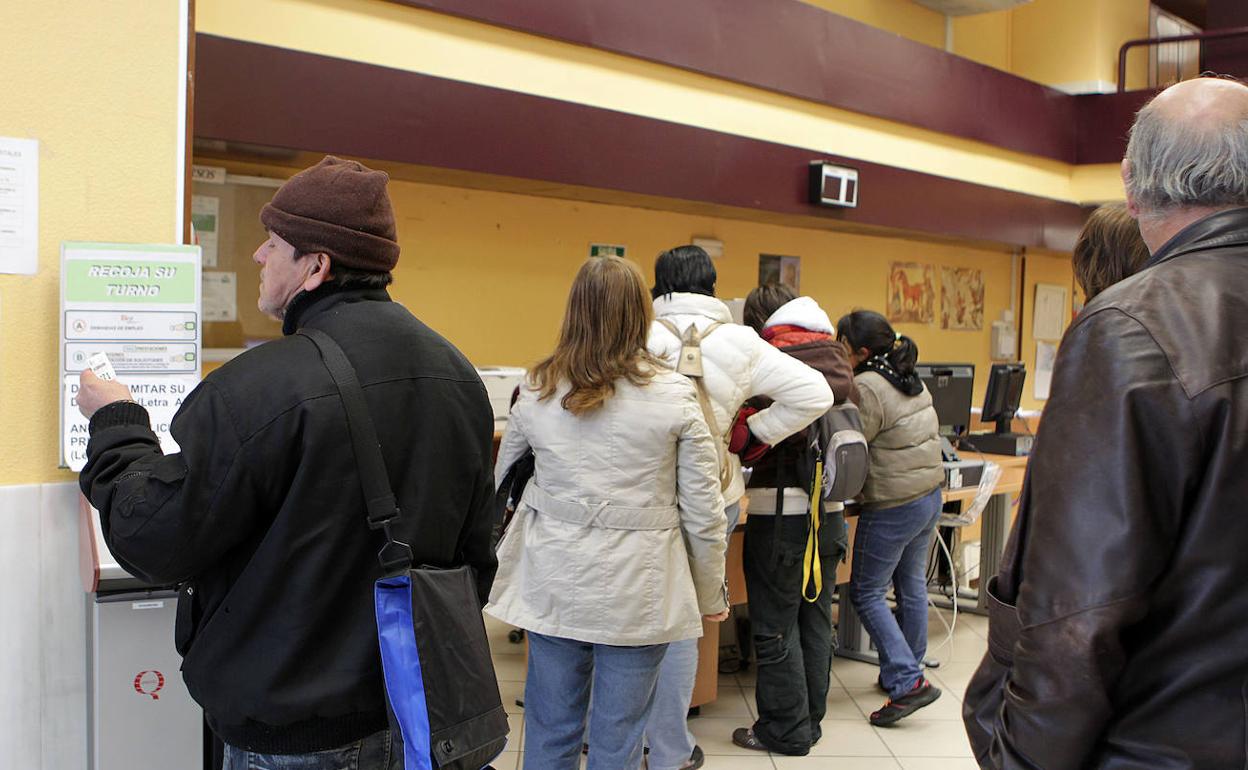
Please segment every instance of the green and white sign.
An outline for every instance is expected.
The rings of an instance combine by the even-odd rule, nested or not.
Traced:
[[[88,422],[78,411],[76,401],[79,376],[87,359],[98,352],[107,355],[119,381],[129,386],[136,401],[147,407],[163,450],[167,453],[179,450],[170,434],[170,421],[184,399],[199,383],[202,345],[201,252],[198,246],[66,242],[62,245],[60,359],[62,464],[76,472],[84,466]]]
[[[65,298],[69,303],[91,302],[115,304],[186,304],[194,302],[196,265],[169,261],[158,262],[129,259],[103,260],[84,260],[69,260],[65,265]]]
[[[589,246],[589,257],[599,257],[614,256],[622,258],[626,256],[626,246],[617,244],[591,243]]]

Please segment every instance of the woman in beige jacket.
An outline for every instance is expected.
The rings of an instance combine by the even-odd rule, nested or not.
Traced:
[[[495,467],[498,480],[529,447],[534,451],[535,471],[499,549],[500,567],[486,612],[529,633],[529,660],[525,696],[525,766],[553,770],[577,768],[592,689],[589,768],[638,768],[642,755],[642,734],[667,642],[700,637],[702,617],[721,620],[728,615],[724,576],[725,522],[717,468],[717,454],[690,380],[659,365],[645,349],[653,311],[639,270],[631,262],[611,257],[590,259],[581,269],[571,291],[559,343],[552,355],[534,368],[513,409]]]
[[[927,604],[926,569],[930,545],[942,508],[940,486],[943,479],[938,422],[931,396],[916,374],[918,347],[906,336],[897,334],[881,314],[859,309],[837,322],[838,336],[847,346],[859,394],[858,404],[871,459],[855,536],[850,589],[851,600],[880,655],[880,686],[890,694],[890,701],[869,716],[873,725],[886,727],[936,700],[942,693],[924,677],[922,664],[927,644]],[[884,598],[891,583],[899,606],[896,614],[890,611]]]

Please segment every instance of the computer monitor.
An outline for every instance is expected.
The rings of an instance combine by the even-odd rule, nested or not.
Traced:
[[[974,365],[969,363],[925,363],[916,365],[916,371],[930,393],[940,426],[941,435],[947,437],[958,436],[968,431],[970,426],[974,375]]]
[[[1024,364],[1020,363],[992,364],[987,385],[981,418],[984,422],[996,422],[996,433],[1007,434],[1011,432],[1011,421],[1019,409],[1026,373]]]

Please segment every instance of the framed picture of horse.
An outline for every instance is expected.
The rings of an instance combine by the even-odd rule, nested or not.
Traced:
[[[890,323],[933,323],[935,319],[935,299],[936,295],[934,269],[931,265],[912,263],[893,262],[891,268],[888,283],[887,310],[886,314]]]

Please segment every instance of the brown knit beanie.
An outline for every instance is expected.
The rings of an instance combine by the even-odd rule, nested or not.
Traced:
[[[396,266],[400,250],[396,238],[395,218],[387,190],[388,174],[370,169],[357,162],[326,155],[321,162],[292,176],[262,209],[259,218],[266,229],[275,233],[295,247],[299,253],[327,253],[333,264],[365,271],[388,272]]]

